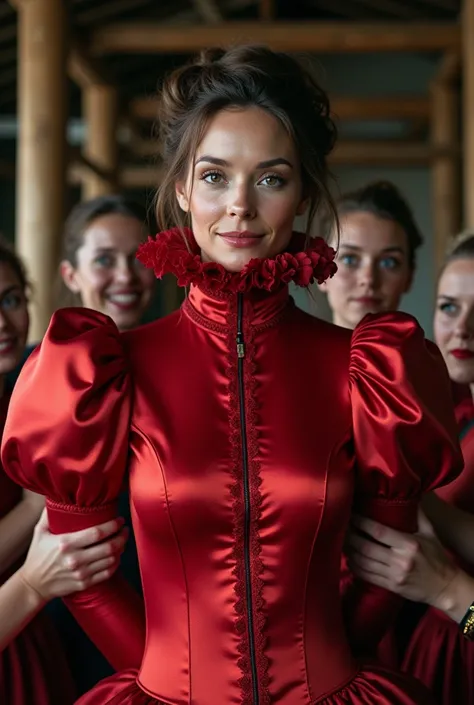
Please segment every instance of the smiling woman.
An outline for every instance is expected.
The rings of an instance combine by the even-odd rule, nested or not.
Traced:
[[[307,207],[303,194],[297,153],[293,140],[280,122],[260,108],[222,110],[210,121],[207,132],[197,151],[194,171],[185,182],[179,182],[177,188],[178,201],[183,211],[190,212],[193,232],[205,261],[220,261],[228,271],[240,271],[250,258],[272,257],[285,249],[292,234],[294,214],[303,213]],[[269,160],[261,159],[269,154],[281,155]]]
[[[154,278],[136,259],[137,248],[146,236],[146,210],[130,199],[120,195],[107,195],[78,204],[71,212],[66,222],[63,240],[63,259],[60,267],[61,277],[68,291],[76,297],[70,303],[80,304],[109,315],[121,330],[133,328],[139,324],[151,300],[154,286]]]

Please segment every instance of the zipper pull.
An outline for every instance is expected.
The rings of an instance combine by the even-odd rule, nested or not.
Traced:
[[[245,346],[242,332],[238,332],[236,338],[237,348],[237,352],[238,358],[244,358],[245,356]]]

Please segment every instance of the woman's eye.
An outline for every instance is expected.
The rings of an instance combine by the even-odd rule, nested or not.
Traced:
[[[1,305],[2,309],[7,310],[13,310],[19,307],[22,303],[23,299],[17,294],[9,294],[1,300]]]
[[[345,266],[350,267],[354,267],[358,264],[358,259],[356,255],[352,254],[343,254],[339,256],[338,261]]]
[[[201,177],[205,182],[214,185],[220,184],[223,179],[223,175],[218,172],[207,172]]]
[[[112,267],[114,262],[113,258],[109,255],[104,254],[97,257],[96,256],[95,262],[98,266],[106,268],[111,267]]]
[[[285,182],[283,178],[277,175],[267,175],[262,178],[260,182],[266,186],[273,188],[283,186]]]
[[[458,312],[458,307],[455,303],[451,302],[444,302],[440,304],[439,305],[439,310],[445,314],[449,316],[455,316]]]
[[[398,269],[400,266],[400,261],[397,259],[393,257],[383,257],[379,262],[380,266],[384,269],[393,270]]]

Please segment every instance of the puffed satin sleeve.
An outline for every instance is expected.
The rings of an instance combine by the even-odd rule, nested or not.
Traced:
[[[417,511],[421,494],[450,481],[459,474],[464,464],[458,441],[449,377],[443,360],[436,346],[425,339],[422,330],[414,318],[404,314],[395,313],[366,316],[353,333],[350,363],[350,387],[356,467],[355,512],[405,532],[414,532],[417,528]],[[350,577],[344,581],[345,619],[354,648],[360,652],[371,654],[396,613],[400,600],[393,594]]]
[[[64,309],[54,314],[44,340],[25,364],[12,395],[2,443],[2,463],[7,474],[21,486],[46,496],[50,530],[54,533],[71,532],[100,524],[117,516],[117,501],[127,464],[129,426],[131,409],[131,384],[118,330],[109,318],[91,310],[81,309]],[[117,572],[110,580],[65,599],[66,604],[82,627],[116,669],[139,667],[144,647],[144,617],[141,599]]]

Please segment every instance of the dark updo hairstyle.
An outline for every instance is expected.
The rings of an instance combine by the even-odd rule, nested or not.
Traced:
[[[416,263],[416,250],[423,244],[423,237],[417,225],[411,208],[395,185],[388,181],[376,181],[354,191],[342,194],[336,203],[337,211],[339,218],[352,213],[361,212],[370,213],[380,218],[392,221],[400,226],[406,234],[408,245],[408,262],[410,269],[414,270]]]
[[[463,231],[451,239],[448,245],[445,259],[441,269],[440,276],[449,264],[453,261],[461,259],[474,259],[474,229],[468,229]]]
[[[27,276],[26,269],[21,259],[7,241],[6,242],[0,234],[0,264],[8,265],[18,280],[21,288],[27,297],[31,290],[31,286]]]
[[[116,214],[137,219],[146,229],[147,214],[145,208],[126,196],[118,194],[110,194],[97,197],[77,204],[70,213],[65,223],[63,234],[63,250],[62,259],[69,261],[73,266],[77,266],[77,252],[84,243],[84,235],[89,226],[99,217]]]
[[[307,233],[316,212],[322,209],[337,222],[337,214],[328,184],[330,175],[326,159],[336,140],[336,129],[330,114],[328,96],[311,75],[292,57],[261,46],[238,46],[228,49],[207,49],[190,63],[176,70],[164,81],[160,95],[157,129],[160,135],[165,175],[156,199],[156,210],[159,227],[165,229],[175,226],[184,227],[187,222],[176,201],[175,184],[185,179],[190,164],[194,162],[196,151],[211,118],[222,109],[258,107],[279,120],[294,141],[301,163],[301,173],[305,199],[309,200],[308,224]]]

